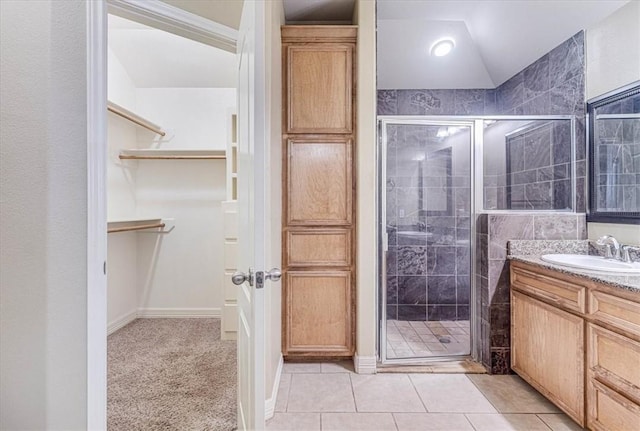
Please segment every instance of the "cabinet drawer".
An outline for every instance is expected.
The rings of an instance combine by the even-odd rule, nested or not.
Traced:
[[[604,292],[596,291],[589,291],[589,315],[590,319],[606,324],[626,332],[631,336],[640,337],[640,303],[608,294]]]
[[[590,379],[588,384],[587,401],[588,406],[587,421],[587,426],[590,430],[607,431],[637,431],[640,423],[640,406],[608,387],[594,379]]]
[[[590,323],[587,326],[587,357],[589,373],[591,377],[605,382],[610,386],[614,387],[635,401],[640,403],[640,343]]]
[[[324,270],[322,271],[288,271],[286,275],[284,296],[285,318],[283,323],[285,327],[283,353],[289,355],[336,356],[349,356],[353,354],[352,343],[352,304],[351,271]]]
[[[351,266],[351,231],[347,229],[292,229],[286,232],[286,266],[291,267],[347,266]]]
[[[544,300],[562,308],[580,313],[584,313],[586,308],[585,300],[586,296],[586,288],[582,286],[547,276],[518,267],[512,264],[511,269],[511,285],[515,289]]]

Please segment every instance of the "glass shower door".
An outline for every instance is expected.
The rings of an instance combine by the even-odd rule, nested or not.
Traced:
[[[382,306],[381,351],[383,361],[430,358],[448,356],[465,356],[470,354],[471,238],[472,195],[471,190],[473,121],[437,121],[380,117],[381,147],[381,200],[380,217],[381,241],[381,302]]]

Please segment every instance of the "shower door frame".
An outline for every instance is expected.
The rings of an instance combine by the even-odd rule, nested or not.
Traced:
[[[465,359],[470,357],[476,361],[479,356],[479,348],[477,344],[479,329],[477,316],[475,279],[476,251],[476,191],[473,186],[476,178],[476,161],[482,148],[482,121],[478,117],[446,116],[377,116],[378,129],[377,164],[377,232],[379,252],[378,257],[379,276],[377,297],[379,302],[378,313],[378,351],[379,361],[383,364],[415,364]],[[386,253],[388,249],[388,238],[386,230],[386,189],[387,167],[387,150],[386,131],[388,125],[442,126],[468,127],[470,132],[469,158],[470,162],[470,255],[470,317],[470,355],[460,355],[420,356],[404,358],[387,358],[387,298]]]
[[[576,145],[577,117],[573,115],[448,115],[428,116],[378,115],[377,120],[377,131],[378,135],[376,152],[377,162],[376,178],[377,190],[376,212],[379,279],[377,285],[378,308],[377,313],[377,326],[378,359],[383,364],[415,364],[458,360],[471,357],[474,361],[480,361],[480,323],[477,301],[479,294],[476,283],[476,219],[478,213],[489,214],[507,214],[530,213],[543,214],[572,213],[577,214],[576,168]],[[386,126],[390,123],[417,125],[472,125],[470,154],[471,202],[470,216],[471,220],[470,245],[471,270],[470,285],[470,355],[458,355],[388,359],[386,348],[386,252],[388,248],[386,229]],[[572,195],[571,200],[572,207],[570,211],[562,210],[484,210],[484,183],[483,171],[484,163],[484,122],[488,120],[532,120],[569,120],[571,126],[570,141],[570,175]],[[589,163],[589,156],[587,151],[585,162]]]

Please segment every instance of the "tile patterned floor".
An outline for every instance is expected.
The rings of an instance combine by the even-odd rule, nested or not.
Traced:
[[[391,430],[396,431],[425,430],[456,431],[502,431],[575,431],[581,429],[518,376],[512,375],[501,376],[450,374],[391,374],[359,375],[354,373],[351,363],[285,364],[276,404],[274,417],[267,422],[267,431],[325,431],[329,430],[344,431],[356,430],[377,431]]]
[[[469,321],[407,321],[387,320],[387,359],[464,355],[470,355],[470,326]]]

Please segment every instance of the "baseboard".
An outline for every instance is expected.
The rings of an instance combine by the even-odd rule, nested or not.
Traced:
[[[353,358],[355,372],[359,374],[375,374],[376,372],[377,360],[376,356],[360,356],[356,353]]]
[[[137,317],[142,318],[221,318],[221,312],[220,308],[138,308],[137,313]]]
[[[265,400],[265,419],[269,419],[274,416],[277,399],[282,372],[284,363],[282,354],[281,353],[279,360],[278,366],[276,372],[275,379],[272,392],[271,397]]]
[[[126,313],[119,317],[115,320],[107,325],[107,335],[111,335],[119,329],[124,327],[135,320],[138,315],[137,311],[133,310],[132,312]]]

